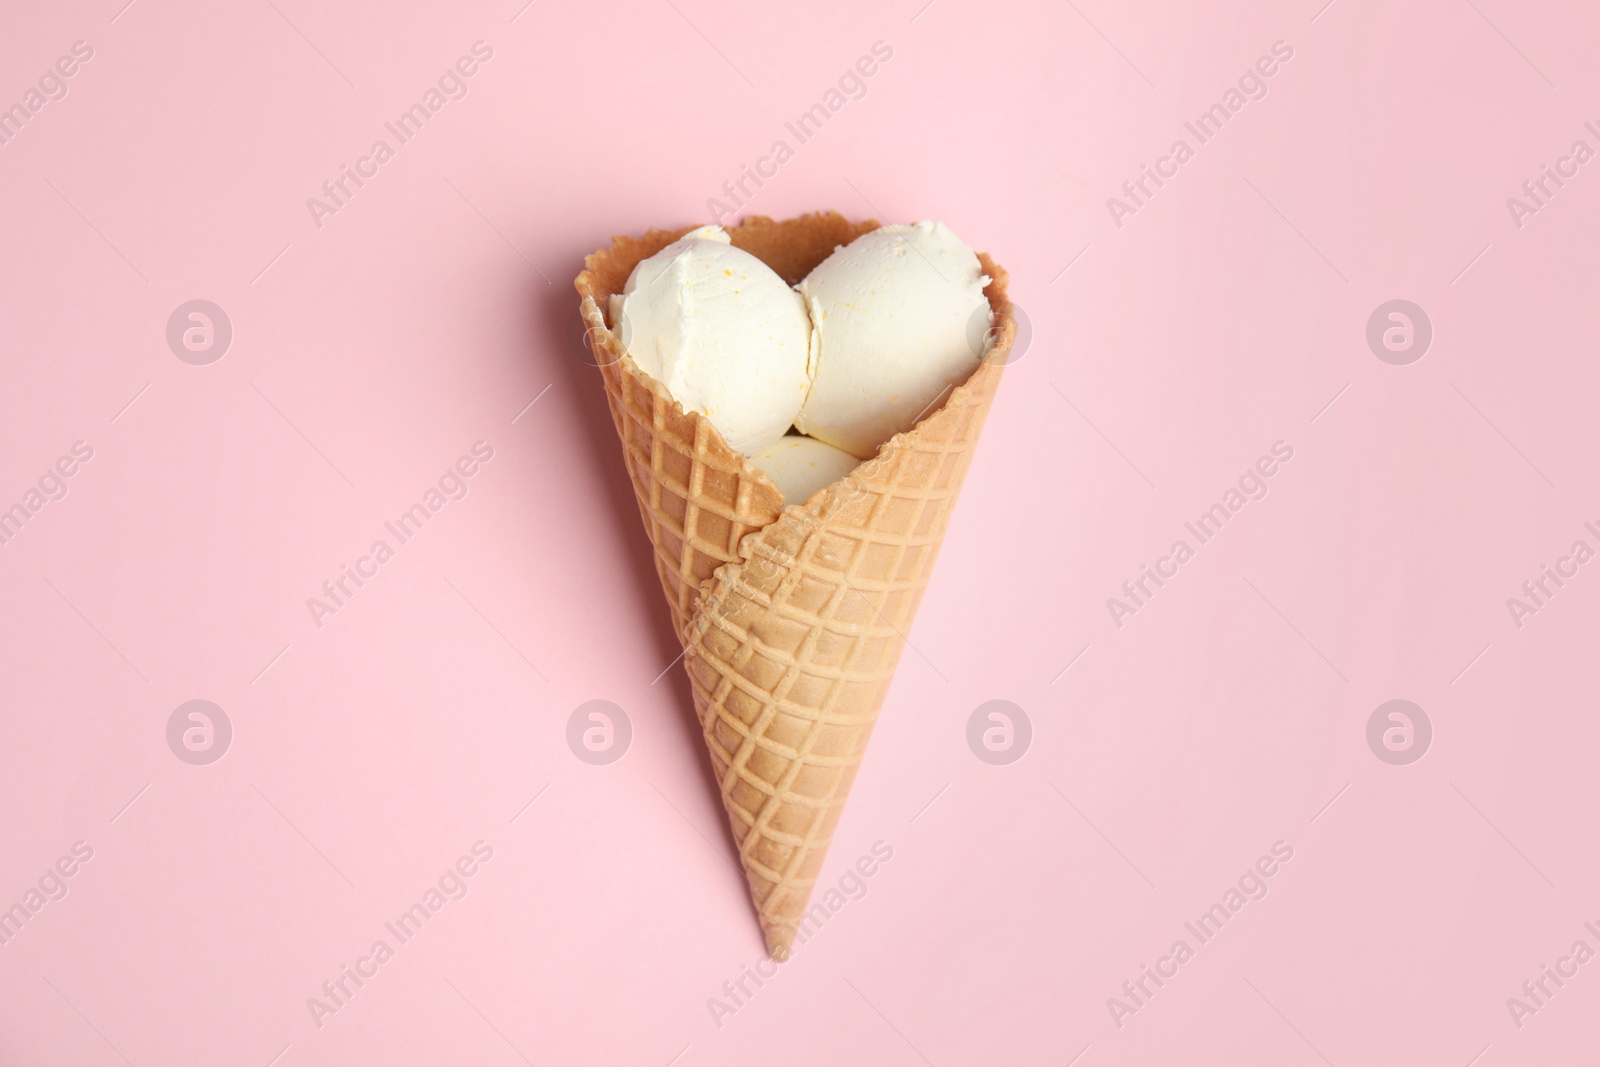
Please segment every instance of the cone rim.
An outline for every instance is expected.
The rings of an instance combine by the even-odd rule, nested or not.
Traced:
[[[586,327],[585,338],[597,359],[611,357],[606,366],[615,365],[666,403],[668,410],[687,419],[700,432],[737,459],[739,475],[762,491],[762,503],[780,516],[793,508],[823,519],[825,509],[811,507],[822,496],[865,473],[869,482],[879,482],[875,476],[912,437],[946,411],[957,405],[958,395],[976,391],[978,380],[987,372],[997,374],[1007,361],[993,357],[1008,353],[1018,330],[1014,306],[1008,294],[1009,273],[985,252],[975,253],[990,282],[982,290],[994,316],[995,339],[968,376],[942,396],[942,402],[926,410],[913,426],[881,442],[875,453],[838,480],[818,489],[804,501],[784,503],[782,492],[766,472],[732,448],[710,419],[697,411],[686,411],[664,385],[640,368],[620,344],[598,297],[609,297],[613,291],[600,286],[600,272],[620,249],[638,246],[655,248],[638,256],[627,268],[629,275],[638,262],[704,224],[670,228],[649,228],[641,238],[615,234],[610,245],[585,255],[585,268],[574,281],[581,298],[580,313]],[[763,215],[745,215],[736,226],[723,226],[737,248],[749,231],[763,233],[816,226],[845,227],[858,237],[883,225],[877,218],[854,221],[836,211],[825,210],[778,221]],[[759,252],[745,248],[760,259]]]

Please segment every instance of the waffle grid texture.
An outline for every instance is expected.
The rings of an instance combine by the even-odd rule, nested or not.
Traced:
[[[590,345],[604,377],[611,410],[684,656],[698,718],[769,953],[780,961],[810,932],[806,906],[899,659],[1000,378],[1015,328],[1004,270],[982,256],[997,327],[989,358],[937,409],[883,446],[877,456],[800,506],[786,506],[772,481],[732,450],[706,418],[682,408],[623,354],[600,313],[637,263],[687,231],[652,231],[643,238],[617,238],[611,249],[592,254],[578,280]],[[764,260],[793,284],[832,251],[878,223],[851,223],[830,212],[781,222],[755,217],[728,231],[734,243]]]

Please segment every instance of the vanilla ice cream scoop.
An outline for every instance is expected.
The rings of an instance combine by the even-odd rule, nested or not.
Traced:
[[[837,249],[802,281],[798,288],[805,300],[812,326],[812,385],[795,424],[800,431],[863,458],[869,458],[887,438],[911,428],[948,388],[965,381],[979,364],[982,354],[972,343],[974,316],[991,313],[982,290],[988,281],[975,254],[942,223],[927,221],[880,227]]]
[[[731,245],[728,235],[718,226],[705,226],[690,232],[635,267],[622,293],[611,301],[612,328],[639,369],[662,384],[685,410],[703,413],[736,451],[752,457],[787,433],[807,394],[810,326],[802,299],[778,274],[756,257]]]
[[[784,495],[786,504],[804,504],[813,493],[845,476],[861,462],[857,457],[813,438],[799,435],[787,435],[751,458],[751,462],[772,478]]]

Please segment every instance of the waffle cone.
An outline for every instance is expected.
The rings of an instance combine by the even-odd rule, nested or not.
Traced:
[[[686,233],[687,229],[616,238],[610,248],[591,254],[576,281],[589,344],[602,373],[611,411],[689,675],[695,707],[768,950],[774,960],[786,959],[797,936],[804,942],[816,928],[806,917],[807,904],[932,570],[948,520],[999,382],[1016,327],[1003,269],[981,254],[996,325],[990,353],[969,378],[909,431],[895,436],[845,478],[788,508],[774,482],[735,451],[703,415],[683,411],[663,387],[638,369],[607,326],[603,312],[638,263]],[[792,286],[835,249],[879,225],[875,220],[855,224],[830,211],[780,222],[755,216],[728,230],[732,243],[763,260]]]

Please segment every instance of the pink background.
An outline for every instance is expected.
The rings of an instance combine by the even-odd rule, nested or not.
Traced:
[[[0,152],[1,508],[15,504],[80,439],[94,455],[1,551],[0,908],[19,901],[80,840],[94,855],[0,952],[0,1064],[1068,1064],[1574,1064],[1591,1062],[1600,1014],[1600,963],[1589,963],[1519,1029],[1505,1002],[1600,920],[1594,796],[1597,567],[1587,566],[1519,629],[1505,602],[1600,520],[1593,307],[1600,178],[1592,162],[1518,229],[1505,202],[1600,120],[1594,15],[1575,2],[1039,3],[734,4],[718,0],[421,4],[74,0],[8,7],[0,34],[0,104],[13,104],[79,39],[95,54]],[[1035,336],[1008,375],[825,872],[829,885],[880,839],[894,850],[867,889],[719,1028],[706,1002],[763,953],[694,723],[674,646],[594,371],[581,362],[572,275],[611,234],[708,220],[706,204],[881,39],[894,57],[751,201],[750,211],[941,219],[1008,267]],[[1105,603],[1280,439],[1295,450],[1269,487],[1119,629]],[[1280,39],[1294,50],[1267,87],[1119,229],[1105,204]],[[480,439],[494,458],[321,629],[305,604]],[[337,214],[315,225],[305,204],[480,39],[494,56]],[[1295,851],[1254,901],[1119,1028],[1107,1004],[1280,839]],[[306,1005],[480,839],[494,857],[320,1029]],[[591,698],[619,703],[634,727],[631,749],[609,767],[580,763],[564,741],[568,714]],[[1367,748],[1367,717],[1396,697],[1425,708],[1435,736],[1420,762],[1392,767]],[[1409,367],[1380,362],[1364,340],[1374,307],[1414,300],[1434,324],[1432,349]],[[991,698],[1024,707],[1034,738],[1020,762],[991,767],[967,748],[967,718]],[[167,348],[167,317],[197,297],[222,306],[235,334],[221,361],[194,367]],[[167,748],[167,718],[193,698],[223,707],[235,731],[224,759],[192,767]]]

